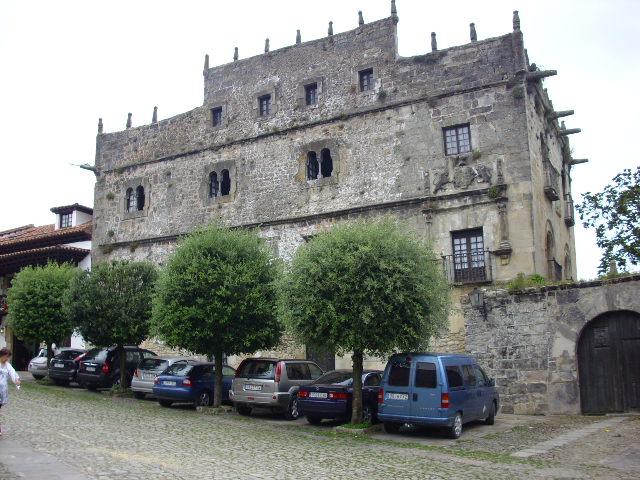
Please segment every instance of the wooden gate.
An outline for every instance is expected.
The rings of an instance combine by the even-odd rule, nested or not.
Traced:
[[[634,312],[618,311],[604,314],[591,321],[584,329],[578,342],[578,365],[582,413],[590,413],[622,412],[640,409],[640,315]]]

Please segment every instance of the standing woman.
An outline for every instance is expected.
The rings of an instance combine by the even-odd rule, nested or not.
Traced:
[[[11,351],[5,347],[0,350],[0,408],[8,402],[8,388],[9,378],[15,385],[19,386],[21,382],[19,377],[12,366],[8,361],[11,355]],[[2,429],[0,424],[0,436],[2,433]]]

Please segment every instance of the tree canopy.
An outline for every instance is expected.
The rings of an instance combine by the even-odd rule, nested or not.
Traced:
[[[582,202],[576,206],[583,224],[584,228],[595,228],[597,246],[604,250],[598,270],[601,273],[605,273],[608,269],[611,262],[615,262],[617,266],[627,270],[630,265],[637,266],[640,262],[640,166],[633,171],[627,168],[613,178],[612,182],[601,191],[596,193],[586,192],[582,197]]]
[[[59,346],[63,340],[71,335],[74,329],[74,325],[62,311],[63,298],[70,285],[76,268],[69,264],[63,264],[49,263],[44,266],[28,266],[22,269],[14,278],[7,299],[9,310],[10,325],[17,337],[32,342],[39,342],[44,341],[47,345],[48,357],[51,358],[51,344],[55,343]]]
[[[353,352],[354,370],[354,407],[352,422],[359,423],[361,416],[361,373],[363,354],[383,356],[397,350],[412,351],[426,348],[430,339],[445,327],[448,318],[449,288],[443,275],[441,263],[431,250],[390,220],[362,221],[333,227],[330,231],[320,234],[297,250],[283,284],[282,315],[293,334],[305,343],[334,349],[339,354]]]
[[[123,345],[137,345],[148,337],[152,306],[152,296],[157,274],[156,268],[148,262],[133,262],[120,261],[111,263],[101,263],[93,267],[92,271],[82,271],[74,277],[64,302],[65,310],[86,341],[100,347],[116,345],[120,348],[120,365],[121,385],[125,387],[128,380],[124,367],[125,359],[122,349]]]
[[[279,274],[279,266],[264,243],[255,232],[214,225],[188,236],[177,248],[160,275],[153,304],[153,331],[170,346],[182,348],[204,355],[213,355],[217,366],[222,364],[223,354],[233,355],[271,348],[276,345],[282,332],[282,327],[277,318],[277,294],[276,285]],[[214,407],[221,403],[222,383],[222,368],[216,368],[216,387],[214,392]]]

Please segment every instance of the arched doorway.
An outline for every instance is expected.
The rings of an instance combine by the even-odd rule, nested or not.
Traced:
[[[623,412],[640,408],[640,314],[628,311],[614,311],[600,315],[586,325],[580,336],[577,350],[582,413]]]

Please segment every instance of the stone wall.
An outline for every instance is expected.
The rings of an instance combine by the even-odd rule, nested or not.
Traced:
[[[485,290],[486,315],[470,305],[468,298],[462,297],[462,307],[466,321],[466,348],[496,380],[505,413],[530,414],[563,413],[575,414],[580,413],[580,393],[578,379],[577,344],[580,333],[587,323],[599,315],[610,311],[623,310],[640,312],[640,275],[607,282],[594,282],[532,289],[516,294],[510,294],[505,290]]]

